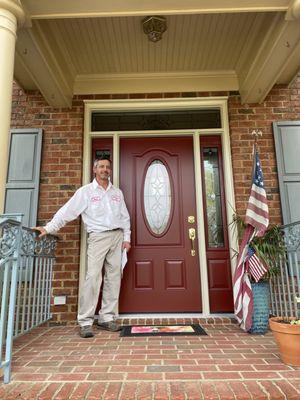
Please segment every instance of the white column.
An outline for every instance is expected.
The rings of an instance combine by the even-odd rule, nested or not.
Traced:
[[[12,94],[13,77],[14,67],[14,61],[16,34],[18,21],[22,20],[24,14],[18,2],[13,0],[0,0],[0,213],[3,212],[6,179],[8,159],[9,135],[11,114]]]

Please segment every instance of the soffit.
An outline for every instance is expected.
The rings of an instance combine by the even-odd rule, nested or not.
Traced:
[[[300,27],[299,21],[289,22],[285,20],[285,13],[290,2],[285,0],[271,1],[200,1],[188,0],[182,5],[182,1],[170,0],[166,2],[142,0],[138,2],[118,1],[108,3],[90,0],[82,1],[37,1],[24,0],[29,23],[17,33],[15,78],[27,89],[39,88],[49,103],[55,105],[70,105],[73,94],[108,93],[129,93],[225,90],[239,90],[247,101],[261,101],[275,82],[288,83],[298,70],[300,63],[299,47]],[[162,12],[167,20],[168,28],[160,42],[151,43],[143,32],[141,24],[144,15],[150,13],[152,7],[153,14]],[[288,52],[280,52],[284,43],[288,43]],[[268,62],[273,69],[272,77],[268,71]]]
[[[150,42],[142,30],[141,17],[134,17],[59,19],[52,20],[34,21],[33,25],[37,24],[44,35],[51,35],[53,41],[68,60],[69,68],[76,74],[118,74],[159,72],[212,71],[235,70],[248,39],[252,37],[256,47],[264,36],[274,16],[273,13],[265,14],[246,13],[242,14],[179,15],[167,17],[168,30],[163,34],[163,39],[156,43]],[[258,25],[260,27],[259,31],[255,29]]]

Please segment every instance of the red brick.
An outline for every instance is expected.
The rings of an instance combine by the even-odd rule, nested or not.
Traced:
[[[169,398],[169,383],[165,382],[154,382],[154,399],[157,400],[165,400]]]
[[[127,383],[127,382],[123,384],[122,387],[121,391],[119,395],[119,399],[117,400],[124,400],[135,399],[136,397],[136,395],[138,383],[134,382]]]
[[[139,382],[137,389],[137,398],[140,400],[152,400],[153,388],[153,383],[147,382]]]
[[[61,383],[49,383],[47,387],[44,388],[39,394],[38,399],[41,400],[48,400],[53,398],[55,394],[59,389],[61,387]]]
[[[202,396],[202,398],[211,400],[218,399],[219,399],[219,396],[216,390],[215,384],[211,382],[201,382],[200,384],[200,388]],[[201,398],[200,395],[199,397]]]
[[[260,381],[260,384],[269,395],[269,398],[273,400],[282,399],[286,399],[285,395],[281,392],[281,391],[275,384],[275,383],[269,380],[264,380]]]
[[[171,396],[170,396],[172,400],[183,400],[187,397],[185,397],[185,393],[183,385],[182,386],[181,382],[170,382],[170,392]]]
[[[86,397],[87,400],[99,400],[104,392],[105,392],[107,383],[103,382],[99,383],[96,383],[92,384],[89,392],[88,393]]]
[[[49,379],[47,380],[56,381],[77,381],[75,382],[81,381],[86,379],[87,374],[72,373],[68,374],[57,374],[53,373],[55,374],[51,374]]]
[[[300,398],[300,386],[298,391],[294,385],[285,380],[277,380],[273,382],[282,392],[283,392],[287,399],[295,399],[295,400]]]
[[[268,396],[263,390],[263,389],[259,383],[259,382],[248,380],[246,381],[244,381],[243,384],[247,391],[252,394],[253,399],[257,400],[261,400],[269,398],[268,397]]]
[[[240,379],[241,377],[239,373],[235,372],[203,372],[203,375],[204,379],[209,380],[213,379],[214,380],[223,380]]]
[[[87,393],[90,389],[91,387],[91,383],[83,382],[82,382],[78,384],[78,385],[71,395],[69,400],[80,400],[84,399]]]
[[[116,382],[109,382],[107,386],[103,399],[104,400],[113,400],[117,399],[121,389],[122,385],[122,383]]]
[[[145,380],[162,380],[163,378],[163,374],[157,373],[128,373],[127,378],[127,380],[136,380],[140,381]]]
[[[88,381],[97,381],[101,380],[105,381],[122,380],[123,380],[124,377],[123,374],[119,373],[90,373],[87,378]]]
[[[31,381],[29,382],[36,381],[46,381],[49,376],[49,374],[43,373],[36,373],[32,374],[24,373],[13,373],[13,380],[16,381]]]
[[[74,390],[76,386],[76,383],[67,383],[63,385],[55,395],[53,398],[53,400],[64,400],[69,398]]]
[[[216,391],[222,400],[229,400],[234,398],[234,394],[229,385],[228,382],[216,382],[214,383]]]
[[[279,377],[280,376],[276,373],[271,371],[272,372],[268,372],[263,371],[259,372],[241,372],[242,377],[245,379],[255,379],[259,380],[264,379],[278,379]]]

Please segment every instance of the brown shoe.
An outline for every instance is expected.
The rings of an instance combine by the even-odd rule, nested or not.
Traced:
[[[84,326],[80,327],[80,336],[83,338],[89,338],[94,336],[94,334],[92,330],[92,326],[88,325],[86,326]]]
[[[103,323],[98,322],[97,324],[97,328],[100,329],[106,330],[114,332],[120,331],[122,328],[119,324],[114,321],[110,321],[108,322],[101,322]]]

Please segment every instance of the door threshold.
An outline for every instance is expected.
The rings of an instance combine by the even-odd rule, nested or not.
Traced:
[[[133,318],[145,319],[152,318],[234,318],[234,314],[232,313],[209,314],[197,313],[139,313],[133,313],[125,314],[127,313],[123,313],[118,316],[123,319],[128,318],[132,319]]]
[[[207,325],[216,324],[216,325],[223,324],[237,324],[234,314],[230,313],[222,314],[211,314],[207,315],[200,313],[156,313],[146,314],[142,313],[140,314],[119,314],[119,322],[123,325],[162,325],[195,324]]]

